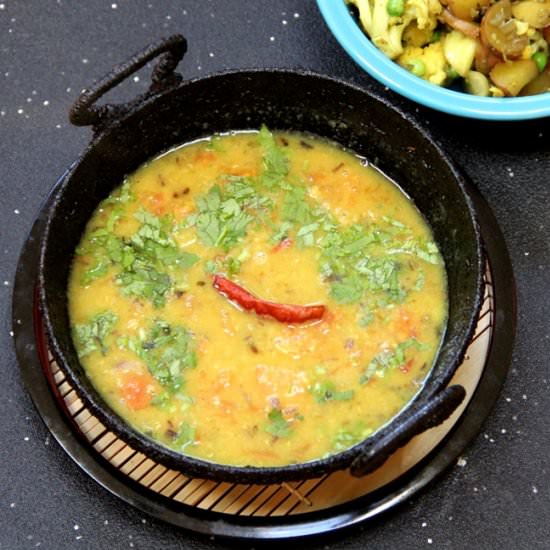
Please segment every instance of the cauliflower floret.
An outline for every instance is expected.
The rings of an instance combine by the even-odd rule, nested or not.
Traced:
[[[399,18],[389,16],[387,9],[387,0],[349,0],[349,4],[353,4],[359,9],[359,18],[362,26],[371,39],[374,44],[389,57],[393,59],[402,52],[401,36],[406,24],[398,23]]]
[[[549,46],[542,33],[531,28],[528,34],[529,39],[529,43],[524,49],[521,56],[524,59],[528,59],[532,57],[532,55],[539,51],[543,52],[548,54],[549,50]]]
[[[390,16],[387,8],[388,0],[347,0],[349,4],[355,5],[359,12],[359,18],[362,26],[375,45],[390,58],[394,59],[403,53],[403,41],[402,36],[405,29],[414,20],[419,29],[435,29],[437,22],[436,16],[443,10],[439,0],[404,0],[404,10],[400,16]]]
[[[410,16],[411,20],[416,20],[416,23],[419,29],[435,29],[437,22],[436,16],[442,12],[442,7],[439,0],[407,0],[405,4],[405,16]]]
[[[400,65],[409,70],[413,67],[417,67],[419,61],[424,70],[423,74],[417,74],[424,79],[436,85],[443,85],[447,78],[447,71],[446,73],[447,64],[443,49],[442,42],[435,42],[423,48],[417,47],[406,47],[402,55],[397,58],[397,61]]]

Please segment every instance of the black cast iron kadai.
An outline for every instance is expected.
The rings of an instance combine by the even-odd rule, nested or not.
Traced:
[[[468,395],[457,411],[442,425],[415,438],[372,474],[356,479],[340,471],[317,479],[266,486],[219,483],[189,477],[156,463],[146,456],[132,449],[93,417],[52,359],[45,342],[37,298],[29,290],[36,284],[40,239],[56,187],[44,205],[22,250],[15,281],[13,307],[13,327],[17,354],[23,379],[39,413],[54,437],[80,468],[116,496],[146,513],[173,524],[199,532],[240,538],[267,539],[293,537],[330,532],[376,517],[408,499],[456,461],[466,446],[477,434],[498,397],[510,362],[515,323],[514,286],[510,263],[501,233],[490,210],[474,189],[470,188],[481,222],[482,233],[489,258],[485,278],[485,296],[477,327],[465,359],[452,380],[465,384]]]
[[[448,157],[416,123],[384,101],[348,84],[314,74],[279,70],[258,70],[227,73],[184,83],[174,71],[186,48],[184,37],[176,35],[144,50],[83,93],[70,114],[74,123],[94,126],[94,138],[85,152],[62,178],[46,218],[39,265],[40,303],[47,337],[55,360],[90,411],[121,439],[159,463],[202,478],[243,483],[267,483],[314,478],[346,467],[358,477],[374,470],[415,435],[443,422],[461,402],[466,394],[460,385],[447,386],[461,362],[476,325],[482,296],[484,263],[478,225],[465,181]],[[66,291],[71,259],[86,223],[97,206],[123,179],[145,161],[174,146],[214,133],[261,127],[265,122],[270,128],[313,133],[332,140],[369,159],[405,189],[428,220],[446,263],[449,294],[449,316],[446,334],[436,363],[423,388],[411,404],[387,425],[358,445],[329,457],[302,464],[268,468],[223,466],[176,453],[150,440],[124,423],[107,405],[89,382],[78,360],[70,335]],[[163,54],[153,73],[153,83],[148,93],[125,105],[97,107],[97,99],[152,58]]]

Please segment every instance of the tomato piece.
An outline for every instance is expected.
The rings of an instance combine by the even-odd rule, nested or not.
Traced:
[[[405,374],[409,373],[414,361],[412,358],[398,368],[403,374]]]
[[[157,216],[163,216],[166,212],[166,201],[163,193],[158,192],[156,193],[152,193],[145,196],[142,201],[146,209],[153,214]]]
[[[216,157],[216,153],[212,151],[204,150],[199,150],[194,157],[193,162],[199,164],[205,164],[213,161]]]
[[[119,393],[122,399],[129,408],[133,410],[137,410],[142,409],[149,405],[152,398],[151,391],[151,387],[152,379],[150,375],[145,373],[127,372],[122,375],[119,389]]]

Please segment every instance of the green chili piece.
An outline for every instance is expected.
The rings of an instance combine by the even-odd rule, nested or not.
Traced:
[[[545,52],[539,51],[532,55],[533,62],[534,61],[535,62],[540,72],[544,71],[548,63],[548,56]]]

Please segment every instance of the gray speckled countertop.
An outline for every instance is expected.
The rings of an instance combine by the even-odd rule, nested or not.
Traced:
[[[346,531],[309,540],[310,548],[460,548],[541,549],[550,547],[550,458],[549,385],[550,327],[547,311],[550,263],[550,139],[549,120],[519,124],[492,124],[458,119],[418,107],[385,91],[356,67],[330,35],[313,0],[180,0],[117,0],[32,0],[27,2],[0,0],[0,301],[1,305],[0,344],[2,369],[0,435],[0,548],[182,548],[261,547],[252,543],[236,543],[200,536],[153,520],[114,497],[81,472],[49,435],[22,383],[11,339],[10,302],[17,256],[40,205],[53,183],[85,146],[91,132],[70,126],[66,114],[81,88],[157,37],[181,31],[189,40],[189,51],[179,70],[187,77],[196,77],[224,69],[269,66],[306,68],[340,77],[389,95],[405,110],[417,113],[444,147],[452,153],[488,201],[502,228],[514,265],[518,295],[518,329],[513,363],[499,402],[485,424],[481,434],[454,467],[410,501],[373,522]],[[118,96],[128,98],[145,90],[148,76],[141,73],[128,81]]]

